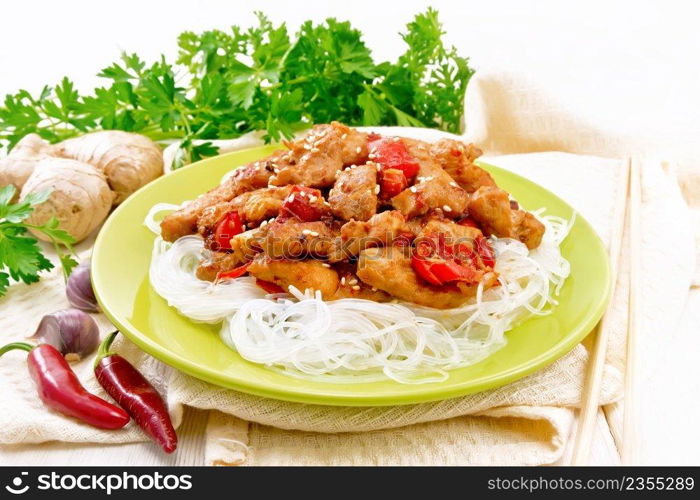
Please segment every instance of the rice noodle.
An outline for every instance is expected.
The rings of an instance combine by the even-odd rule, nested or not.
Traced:
[[[196,321],[222,324],[221,337],[225,343],[249,361],[266,365],[292,375],[337,382],[367,381],[387,377],[403,383],[424,383],[446,380],[449,369],[475,364],[506,344],[505,333],[525,317],[548,314],[561,287],[569,274],[569,263],[562,257],[559,247],[574,222],[537,211],[536,215],[546,227],[541,246],[531,251],[517,240],[492,238],[500,286],[485,291],[481,285],[474,300],[463,306],[447,310],[428,308],[405,302],[381,303],[360,299],[322,300],[320,294],[291,288],[289,294],[266,294],[250,276],[226,280],[215,284],[197,279],[194,272],[203,252],[203,240],[197,236],[186,236],[171,244],[156,237],[150,269],[150,280],[155,291],[182,314]],[[160,203],[151,210],[145,224],[158,234],[159,229],[154,216],[168,208]]]

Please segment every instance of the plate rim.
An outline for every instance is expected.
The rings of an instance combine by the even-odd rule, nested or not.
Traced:
[[[480,165],[515,176],[545,191],[571,210],[579,221],[589,228],[597,245],[605,257],[605,286],[595,306],[591,307],[585,318],[561,341],[537,356],[509,370],[444,387],[434,387],[430,384],[411,385],[412,390],[403,394],[350,395],[309,393],[293,388],[270,387],[265,384],[234,376],[229,373],[224,376],[215,370],[186,359],[155,342],[126,319],[118,316],[103,299],[101,288],[100,267],[91,266],[91,275],[97,300],[101,310],[120,332],[145,352],[175,369],[208,383],[231,390],[282,401],[329,406],[398,406],[434,402],[472,394],[503,386],[548,366],[568,353],[590,333],[602,317],[610,299],[612,280],[610,262],[605,246],[594,228],[570,204],[548,189],[521,175],[488,162],[478,161]],[[90,259],[99,253],[105,237],[118,213],[124,210],[130,202],[129,197],[112,212],[97,235]],[[198,168],[210,161],[257,151],[269,150],[269,145],[230,152],[197,162],[177,170],[182,171]],[[150,185],[157,183],[175,172],[156,179]]]

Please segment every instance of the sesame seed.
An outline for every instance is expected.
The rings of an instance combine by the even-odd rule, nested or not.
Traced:
[[[265,220],[263,221],[262,221],[259,227],[261,228],[267,225],[269,221]]]
[[[356,149],[356,153],[359,154],[360,154],[362,149],[359,145]]]
[[[310,235],[311,233],[311,231],[307,229],[303,229],[305,230],[302,230],[302,234],[305,235]]]
[[[457,183],[453,181],[452,180],[449,184],[450,186],[455,187],[459,187]]]
[[[352,286],[352,289],[356,291],[359,291],[360,290],[360,286],[359,285],[356,285]]]
[[[290,203],[294,201],[295,194],[291,194],[288,199],[288,203],[289,201]]]
[[[376,287],[372,287],[371,289],[374,293],[375,291],[376,293],[377,289]]]
[[[244,224],[243,223],[242,228],[244,231],[247,230],[247,226],[248,225]]]
[[[376,158],[376,154],[372,153],[371,153],[367,155],[369,159],[374,159]]]
[[[414,186],[413,185],[410,189],[411,192],[413,193],[417,193],[417,188]]]
[[[448,205],[443,205],[443,207],[442,207],[445,212],[451,212],[452,210],[452,208]]]
[[[380,185],[376,185],[374,191],[375,194],[379,194],[380,192]]]
[[[341,135],[341,140],[342,140],[346,139],[347,135],[347,133],[345,133]]]
[[[342,277],[340,281],[341,285],[345,285],[346,283],[346,278],[344,277]]]
[[[310,144],[306,144],[302,147],[307,151],[312,149],[312,146]]]
[[[359,281],[355,278],[352,278],[349,282],[350,285],[356,285],[358,282]]]
[[[330,268],[331,267],[330,264],[326,263],[322,263],[322,266],[326,268]]]
[[[300,191],[299,194],[302,197],[306,197],[307,195],[308,194],[304,191]]]
[[[312,153],[316,153],[320,151],[319,148],[315,147],[312,149],[311,150]]]
[[[312,203],[316,201],[318,198],[318,197],[314,195],[310,195],[309,197],[309,201]]]

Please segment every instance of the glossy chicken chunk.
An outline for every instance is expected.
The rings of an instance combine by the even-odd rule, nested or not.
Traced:
[[[338,274],[330,265],[317,260],[309,260],[297,261],[277,259],[272,259],[262,253],[254,259],[248,269],[249,273],[259,279],[274,283],[286,290],[292,285],[303,292],[307,289],[320,291],[324,299],[329,300],[334,296],[340,281]]]
[[[458,185],[454,179],[447,174],[431,156],[429,144],[419,141],[404,139],[412,156],[418,160],[419,169],[415,184],[391,199],[391,205],[408,218],[420,216],[438,208],[443,211],[446,217],[459,218],[466,213],[469,200],[467,192]]]
[[[299,259],[311,257],[316,258],[327,256],[333,246],[333,242],[339,232],[334,224],[321,221],[302,222],[295,219],[278,220],[266,225],[262,230],[263,235],[261,245],[264,251],[272,258]]]
[[[329,261],[338,261],[356,257],[364,248],[389,245],[401,236],[410,235],[410,230],[406,224],[403,215],[397,211],[387,211],[373,216],[367,221],[351,221],[343,225],[340,231],[340,239],[336,239],[334,251],[329,254]]]
[[[443,139],[430,146],[431,155],[439,164],[460,186],[469,193],[476,191],[479,187],[486,186],[497,186],[490,174],[486,171],[473,163],[475,159],[482,155],[482,151],[471,144],[465,144],[459,141],[451,139]]]
[[[377,167],[370,164],[345,169],[339,175],[329,194],[328,200],[332,212],[335,217],[346,221],[353,220],[366,221],[376,213],[377,207]]]
[[[451,220],[440,217],[431,217],[426,220],[417,234],[418,238],[442,234],[445,238],[447,243],[453,245],[464,243],[470,244],[484,234],[477,228],[458,224]]]
[[[270,184],[276,186],[291,184],[321,188],[333,186],[338,172],[348,165],[363,163],[367,156],[367,135],[336,122],[330,124],[317,125],[303,139],[287,144],[290,150],[280,158],[280,162],[274,167],[274,174],[270,179]]]
[[[223,183],[189,203],[184,207],[165,217],[161,223],[161,233],[164,240],[169,241],[174,241],[183,236],[197,232],[197,222],[203,211],[213,205],[229,201],[246,192],[261,188],[266,187],[273,171],[272,164],[277,156],[276,154],[268,159],[253,163],[238,169]]]
[[[205,208],[199,218],[197,224],[199,233],[205,236],[213,231],[216,225],[226,213],[233,212],[238,213],[243,223],[250,227],[256,227],[263,221],[277,216],[284,200],[291,192],[291,185],[280,188],[266,188],[248,192],[240,195],[228,202],[219,203]]]
[[[197,277],[202,280],[211,281],[215,280],[218,274],[229,271],[251,260],[261,249],[260,231],[257,228],[234,236],[230,241],[231,250],[226,252],[218,251],[208,252],[207,256],[200,264],[197,269]]]
[[[402,300],[433,308],[444,309],[459,307],[475,296],[478,285],[458,283],[442,287],[431,286],[420,279],[413,270],[410,257],[397,247],[368,248],[361,252],[357,272],[358,277],[364,282],[378,289],[383,290]],[[485,288],[489,288],[497,282],[496,274],[487,272],[482,278]]]
[[[536,248],[540,244],[545,229],[542,223],[535,218],[531,213],[518,209],[513,209],[507,192],[495,187],[480,187],[472,196],[469,206],[470,217],[480,224],[485,233],[489,235],[493,234],[499,237],[506,237],[516,239],[522,242],[530,249]]]

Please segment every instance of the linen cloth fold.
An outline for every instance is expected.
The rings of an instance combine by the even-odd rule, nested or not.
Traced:
[[[442,464],[529,465],[552,463],[562,455],[572,426],[574,409],[579,403],[588,353],[585,341],[550,366],[504,387],[449,400],[408,406],[359,408],[309,405],[271,400],[219,388],[173,370],[142,352],[123,339],[114,347],[131,361],[165,394],[176,426],[181,420],[184,405],[212,410],[207,431],[206,461],[210,464],[282,465],[287,464]],[[525,100],[516,87],[496,92],[492,87],[508,78],[487,73],[470,83],[467,109],[468,137],[491,153],[527,152],[544,148],[615,156],[619,159],[564,153],[532,153],[489,157],[485,160],[530,178],[564,198],[592,224],[606,245],[613,239],[611,220],[622,193],[617,192],[625,151],[607,143],[606,135],[590,136],[558,115],[532,109],[542,102]],[[648,353],[662,340],[658,332],[673,328],[680,318],[695,260],[691,217],[675,178],[657,161],[644,161],[643,306]],[[0,381],[6,389],[0,393],[0,443],[59,441],[117,443],[145,439],[133,423],[119,431],[100,431],[48,411],[37,399],[21,353],[9,353],[0,361]],[[55,271],[33,286],[14,285],[0,302],[0,339],[5,342],[30,335],[42,315],[67,306],[62,278]],[[622,398],[626,321],[626,288],[627,258],[623,249],[613,312],[613,329],[607,354],[601,404],[614,403]],[[104,395],[91,374],[91,359],[75,367],[88,389]],[[407,128],[399,133],[432,140],[440,133]],[[105,334],[112,327],[102,315],[95,316]],[[657,264],[660,257],[668,264],[661,273]],[[552,136],[545,142],[538,133]]]

